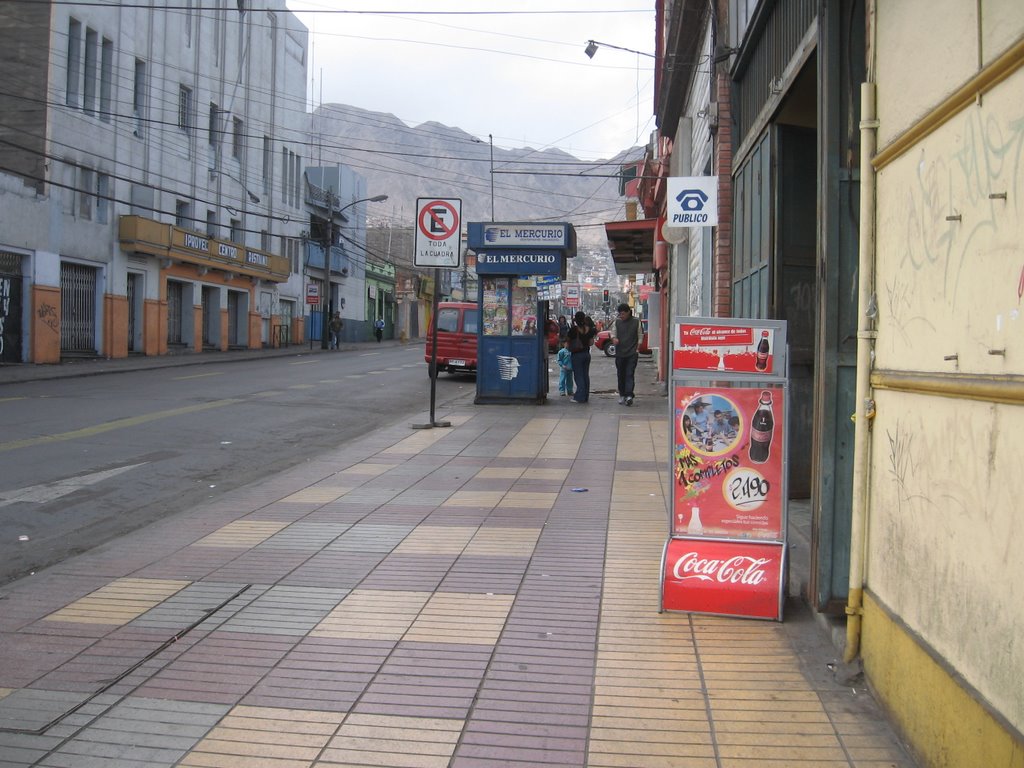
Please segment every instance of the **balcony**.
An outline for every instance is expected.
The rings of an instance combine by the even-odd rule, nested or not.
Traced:
[[[331,246],[330,251],[330,273],[343,277],[349,275],[349,261],[345,249],[341,246]],[[325,256],[325,250],[324,246],[307,240],[306,267],[324,270]]]

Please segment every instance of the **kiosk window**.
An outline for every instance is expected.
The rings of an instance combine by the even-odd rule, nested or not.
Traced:
[[[483,281],[483,331],[485,336],[502,336],[509,334],[509,324],[508,301],[509,297],[508,284],[508,278],[488,278]]]
[[[536,314],[537,310],[536,288],[516,285],[512,290],[512,335],[536,336],[537,332]]]

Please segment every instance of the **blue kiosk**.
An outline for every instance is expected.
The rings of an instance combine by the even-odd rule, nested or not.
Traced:
[[[482,314],[478,334],[477,403],[544,402],[548,391],[548,352],[545,330],[548,302],[538,300],[536,276],[566,277],[567,259],[576,256],[576,232],[569,223],[497,222],[469,222],[467,247],[476,254],[476,269],[479,279],[478,299]]]

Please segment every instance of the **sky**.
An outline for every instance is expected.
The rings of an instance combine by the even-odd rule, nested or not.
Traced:
[[[431,120],[464,130],[501,148],[559,148],[583,160],[606,159],[631,146],[646,144],[653,129],[653,58],[620,49],[653,53],[655,42],[654,0],[325,0],[287,0],[287,5],[310,31],[309,92],[312,108],[321,103],[339,103],[394,115],[412,127]],[[589,39],[602,44],[592,59],[583,52]]]

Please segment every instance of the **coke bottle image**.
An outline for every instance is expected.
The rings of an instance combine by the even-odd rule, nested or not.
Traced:
[[[760,371],[764,371],[767,367],[769,352],[768,332],[763,330],[761,339],[757,347],[755,361],[755,368]]]
[[[770,391],[762,391],[758,405],[751,422],[749,457],[752,462],[761,464],[766,462],[769,457],[774,427],[774,418],[772,408],[772,395]]]
[[[703,526],[700,517],[700,508],[695,506],[691,508],[691,519],[686,530],[687,534],[695,535],[699,535],[703,533]]]

